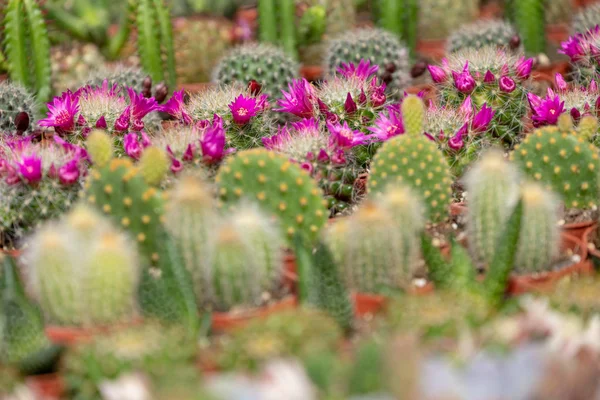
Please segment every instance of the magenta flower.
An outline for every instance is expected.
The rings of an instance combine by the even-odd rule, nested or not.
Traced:
[[[561,43],[561,48],[558,52],[566,55],[570,58],[572,62],[576,62],[586,55],[586,50],[583,44],[586,40],[586,35],[580,33],[571,37],[565,42]],[[595,27],[598,28],[598,26]]]
[[[337,72],[344,77],[348,79],[356,78],[363,81],[367,81],[371,76],[377,72],[379,68],[378,65],[369,65],[371,64],[369,60],[361,59],[357,67],[354,63],[342,63],[340,67],[337,68]]]
[[[77,159],[73,159],[62,166],[59,170],[58,175],[59,179],[63,184],[67,185],[75,183],[80,177],[80,173],[79,160]]]
[[[466,94],[470,94],[476,86],[476,82],[472,75],[470,74],[468,61],[466,62],[462,72],[458,73],[454,71],[452,71],[455,87],[461,92]]]
[[[128,93],[130,101],[130,116],[133,120],[133,124],[134,128],[138,131],[143,129],[143,124],[142,120],[147,114],[153,111],[161,109],[161,106],[155,101],[154,97],[149,98],[145,98],[141,93],[136,93],[134,89],[130,88],[127,88]]]
[[[368,130],[374,133],[372,136],[381,141],[386,141],[392,137],[405,133],[404,129],[402,117],[400,110],[397,108],[389,107],[387,113],[380,113],[380,114],[375,122],[375,126],[369,127]]]
[[[200,141],[200,144],[204,161],[209,164],[217,163],[222,160],[225,156],[235,150],[232,149],[225,151],[226,138],[222,120],[219,116],[215,115],[214,116],[213,124],[206,129]]]
[[[565,91],[568,89],[568,85],[560,73],[556,73],[555,76],[555,82],[557,89],[561,91]]]
[[[528,79],[531,73],[532,68],[533,64],[533,58],[525,59],[525,57],[521,57],[515,66],[515,70],[516,74],[519,78],[523,80]]]
[[[138,160],[142,154],[143,148],[142,144],[139,142],[137,133],[130,133],[125,135],[123,141],[124,150],[127,155],[133,159]]]
[[[471,125],[471,130],[475,132],[485,132],[488,128],[489,125],[493,118],[495,113],[493,109],[489,107],[485,103],[480,110],[473,118]]]
[[[117,119],[114,126],[115,130],[120,132],[127,131],[129,127],[131,118],[131,111],[130,113],[131,107],[127,106],[122,113]]]
[[[473,114],[473,109],[472,102],[470,94],[464,101],[462,105],[459,108],[459,112],[466,117],[464,118],[466,119],[470,119]]]
[[[186,112],[184,101],[184,89],[173,93],[171,97],[159,110],[168,114],[172,116],[176,119],[186,124],[191,124],[192,120],[191,116]]]
[[[528,94],[528,98],[532,112],[532,121],[534,126],[537,127],[547,125],[552,125],[556,124],[560,115],[565,111],[564,106],[564,102],[561,102],[559,96],[555,94],[549,89],[547,97],[543,99],[540,98],[531,93]]]
[[[49,127],[53,127],[58,134],[64,134],[71,133],[75,127],[75,118],[79,111],[78,98],[70,91],[66,91],[59,97],[55,97],[52,102],[47,104],[49,110],[46,118],[39,121],[39,126]]]
[[[293,80],[288,87],[290,92],[282,91],[283,99],[278,100],[278,104],[280,108],[275,110],[276,111],[287,112],[302,118],[308,118],[314,115],[315,109],[316,94],[313,87],[305,78]]]
[[[495,77],[493,73],[489,70],[488,70],[484,76],[484,83],[491,83],[495,81]]]
[[[291,136],[288,127],[278,127],[278,133],[270,137],[265,137],[261,138],[263,146],[267,149],[272,150],[280,150],[284,149],[287,142],[291,140]]]
[[[446,81],[447,77],[446,72],[440,67],[432,65],[428,65],[427,67],[431,76],[432,80],[436,83],[442,83]]]
[[[503,91],[507,93],[511,93],[512,92],[516,89],[516,85],[515,81],[511,78],[507,76],[502,76],[499,81],[499,88]]]
[[[457,151],[463,148],[464,146],[464,137],[467,135],[468,131],[468,123],[465,123],[448,141],[448,145],[450,149]]]
[[[23,156],[18,163],[19,171],[20,175],[30,184],[34,184],[38,182],[42,179],[42,161],[41,157],[35,154],[29,155],[23,155]]]
[[[257,103],[256,98],[252,97],[245,97],[244,95],[240,94],[229,106],[235,123],[241,125],[247,124],[257,113],[259,110]]]
[[[345,101],[344,106],[345,111],[349,114],[351,114],[357,111],[358,109],[357,105],[353,99],[350,93],[348,93]]]
[[[327,121],[327,127],[331,135],[330,134],[329,147],[336,149],[347,149],[367,143],[367,139],[363,133],[357,130],[352,130],[345,121],[343,124],[332,124]]]

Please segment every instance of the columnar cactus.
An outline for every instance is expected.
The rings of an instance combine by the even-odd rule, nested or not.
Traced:
[[[469,204],[467,216],[467,229],[469,237],[469,248],[471,255],[475,262],[487,265],[491,262],[496,252],[499,238],[502,234],[506,223],[519,197],[519,172],[516,166],[504,160],[503,153],[499,150],[492,150],[481,156],[481,160],[476,163],[469,171],[464,181],[468,196]]]
[[[515,149],[511,154],[511,159],[517,163],[525,174],[533,180],[542,184],[559,194],[567,207],[583,209],[597,205],[598,197],[598,181],[597,177],[600,166],[598,149],[573,131],[563,132],[556,127],[545,127],[537,129],[527,137]]]
[[[443,62],[443,67],[429,66],[429,70],[433,79],[439,86],[442,104],[459,107],[469,95],[473,103],[474,110],[479,111],[486,103],[495,113],[491,123],[490,132],[496,137],[500,138],[509,146],[518,141],[523,125],[523,118],[527,109],[525,98],[526,94],[524,83],[530,76],[533,59],[518,58],[505,51],[490,46],[479,49],[468,49],[452,54],[447,61]]]
[[[279,45],[292,57],[297,58],[297,37],[295,29],[295,0],[261,0],[258,4],[259,28],[259,37],[261,41]]]
[[[379,0],[379,26],[389,32],[393,32],[400,39],[406,43],[412,55],[415,53],[418,32],[419,14],[421,5],[418,1],[412,0]]]
[[[593,28],[600,23],[600,4],[596,3],[592,3],[575,14],[571,23],[571,32],[575,34],[576,33],[584,33]]]
[[[378,77],[387,85],[389,92],[402,90],[410,85],[411,79],[409,72],[410,66],[409,51],[392,33],[377,29],[359,29],[344,34],[329,41],[325,59],[325,66],[327,73],[331,76],[335,75],[340,67],[345,63],[353,63],[357,65],[363,60],[369,60],[371,65],[378,65]]]
[[[424,227],[423,210],[419,196],[408,187],[399,186],[390,188],[378,201],[368,200],[351,216],[332,225],[325,233],[325,239],[329,244],[347,287],[354,290],[370,293],[379,293],[388,288],[405,288],[410,284],[420,253],[420,234]]]
[[[512,21],[517,29],[522,40],[525,51],[529,54],[538,54],[546,52],[546,32],[545,30],[547,1],[541,0],[509,0],[507,7],[510,20]]]
[[[452,32],[456,29],[464,29],[468,23],[476,19],[479,9],[479,3],[475,0],[421,0],[419,3],[419,35],[427,39],[444,39]]]
[[[299,64],[280,49],[269,44],[246,44],[233,49],[220,60],[213,72],[213,81],[221,85],[229,85],[236,84],[247,85],[252,81],[258,82],[261,86],[262,92],[273,98],[281,97],[281,90],[291,83],[293,78],[299,75]]]
[[[217,309],[229,309],[234,306],[257,306],[264,302],[264,296],[275,289],[281,278],[283,239],[281,232],[277,227],[273,225],[269,218],[255,207],[242,205],[217,227],[212,233],[214,234],[208,267],[201,271],[194,271],[202,276],[202,285],[196,290],[199,297],[199,304],[212,305]]]
[[[282,230],[290,240],[295,233],[301,234],[308,241],[314,241],[327,220],[327,211],[321,191],[314,180],[309,176],[308,172],[292,162],[285,156],[262,149],[254,149],[238,153],[227,160],[220,170],[216,178],[223,207],[234,208],[236,203],[245,198],[258,203],[266,213],[277,216]]]
[[[34,97],[27,89],[18,84],[6,81],[0,83],[0,131],[4,134],[18,134],[29,133],[35,125],[37,110],[38,106]]]
[[[504,48],[511,51],[520,49],[520,39],[517,31],[513,25],[503,20],[485,20],[474,22],[464,26],[456,28],[448,38],[447,45],[447,52],[452,53],[472,48],[472,49],[478,49],[490,46],[500,48]]]
[[[566,41],[562,43],[559,52],[566,55],[570,58],[571,64],[576,80],[579,84],[587,84],[597,77],[598,72],[600,72],[600,67],[596,60],[597,54],[600,49],[599,40],[600,42],[600,20],[596,24],[584,32],[574,34]]]
[[[39,4],[33,0],[8,0],[6,7],[3,11],[4,17],[3,25],[4,29],[4,43],[6,62],[11,80],[17,82],[36,93],[37,97],[40,101],[47,101],[51,93],[50,43],[44,19]]]
[[[97,326],[130,320],[135,314],[136,303],[135,298],[139,271],[135,243],[131,242],[127,236],[114,228],[110,222],[88,207],[82,205],[77,207],[61,221],[48,223],[35,233],[29,240],[25,256],[28,278],[32,289],[49,322],[61,325],[88,326]]]

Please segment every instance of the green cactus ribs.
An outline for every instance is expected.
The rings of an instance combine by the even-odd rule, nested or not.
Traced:
[[[235,204],[244,198],[258,202],[264,211],[277,217],[280,221],[280,226],[290,241],[296,231],[310,241],[316,240],[321,229],[326,223],[328,214],[321,190],[307,172],[292,162],[285,156],[261,149],[254,149],[241,152],[230,158],[221,168],[216,178],[222,206],[235,209]]]
[[[368,192],[378,195],[384,193],[389,185],[400,183],[411,187],[421,196],[426,206],[428,219],[434,222],[441,222],[447,215],[447,209],[452,197],[452,181],[448,164],[444,155],[438,148],[436,144],[425,136],[409,137],[398,136],[384,143],[375,156],[373,160],[369,179],[367,184]]]
[[[508,22],[501,20],[487,20],[483,21],[477,21],[459,28],[452,32],[447,41],[447,52],[452,53],[469,48],[478,49],[488,46],[509,49],[515,51],[521,49],[518,33],[514,26]]]

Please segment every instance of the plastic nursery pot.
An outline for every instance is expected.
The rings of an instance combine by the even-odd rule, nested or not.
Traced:
[[[430,58],[435,61],[438,61],[445,57],[446,53],[446,39],[428,40],[423,40],[425,39],[417,41],[416,51],[423,56]]]
[[[574,274],[589,274],[593,272],[593,267],[591,261],[587,259],[588,253],[587,245],[581,239],[563,232],[562,239],[561,248],[563,252],[570,250],[575,255],[579,255],[579,261],[567,267],[558,270],[532,275],[515,275],[510,277],[507,290],[507,294],[517,295],[534,291],[548,291],[557,281],[566,276]]]
[[[588,243],[585,235],[588,230],[595,230],[598,225],[597,221],[591,220],[587,221],[582,222],[565,224],[563,227],[563,232],[567,234],[575,237],[581,240],[585,243]]]
[[[276,313],[293,309],[297,307],[297,299],[295,295],[290,295],[276,302],[263,307],[239,312],[214,312],[212,315],[212,330],[216,332],[227,332],[244,326],[252,320],[264,318]]]
[[[324,74],[323,67],[318,65],[303,65],[300,69],[300,73],[303,78],[310,82],[314,82],[319,80],[323,78]]]
[[[55,372],[51,374],[37,375],[31,376],[26,379],[26,384],[33,392],[36,399],[47,400],[58,400],[63,398],[65,390],[65,385],[61,376]]]

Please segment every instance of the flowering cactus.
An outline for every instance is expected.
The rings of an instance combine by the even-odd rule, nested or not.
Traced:
[[[594,79],[600,70],[597,58],[600,53],[600,25],[596,25],[583,33],[577,33],[561,44],[560,53],[567,55],[570,59],[577,81],[582,84],[587,84]]]
[[[367,143],[367,137],[359,131],[350,129],[347,123],[326,123],[327,130],[316,118],[308,118],[280,128],[278,134],[268,138],[263,138],[263,144],[265,148],[285,154],[298,163],[316,179],[323,190],[332,214],[345,211],[351,203],[355,200],[357,195],[354,189],[354,183],[358,175],[359,169],[350,151],[353,147]]]
[[[82,148],[68,143],[56,136],[54,142],[41,144],[33,143],[31,136],[7,141],[0,145],[0,196],[3,200],[3,204],[0,210],[0,232],[18,239],[34,225],[45,219],[55,217],[69,208],[76,198],[80,188],[80,183],[86,172],[87,162],[87,152]]]
[[[222,125],[218,130],[224,130],[228,147],[244,149],[258,146],[261,138],[270,132],[269,105],[266,94],[260,94],[261,85],[253,81],[249,84],[247,89],[237,86],[223,86],[192,96],[186,105],[183,98],[184,94],[183,90],[174,93],[170,100],[161,107],[162,111],[172,116],[182,125],[186,126],[197,125],[201,131],[211,124]]]
[[[522,130],[522,119],[526,112],[526,106],[525,101],[526,91],[523,84],[529,77],[532,69],[533,59],[518,58],[508,53],[504,50],[491,47],[485,47],[481,49],[467,49],[451,55],[449,59],[444,59],[441,66],[428,66],[433,81],[440,87],[441,102],[445,105],[459,107],[469,95],[472,100],[474,110],[480,111],[485,103],[495,112],[490,125],[490,132],[495,136],[501,138],[509,145],[513,144]]]

